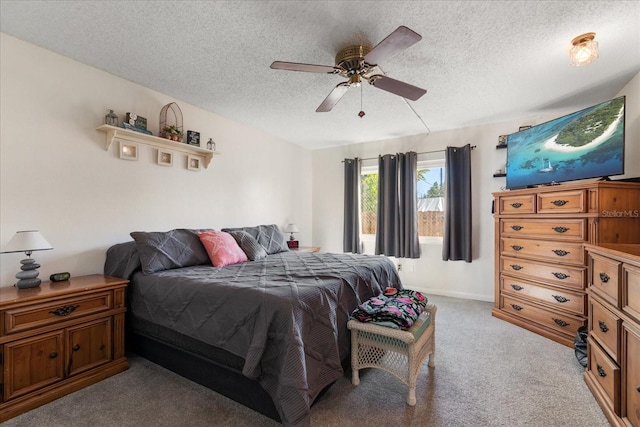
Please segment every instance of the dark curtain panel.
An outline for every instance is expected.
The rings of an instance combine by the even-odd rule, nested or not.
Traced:
[[[360,234],[360,185],[361,163],[360,159],[356,158],[354,159],[345,159],[344,164],[344,214],[343,247],[343,252],[361,253]]]
[[[468,144],[462,147],[447,147],[445,163],[446,178],[445,207],[445,225],[443,241],[443,250],[442,254],[443,260],[463,260],[467,262],[472,262],[472,206],[471,183],[471,146]]]
[[[377,222],[375,253],[404,258],[420,258],[420,252],[417,221],[417,153],[409,152],[405,154],[385,155],[379,157],[379,164]]]

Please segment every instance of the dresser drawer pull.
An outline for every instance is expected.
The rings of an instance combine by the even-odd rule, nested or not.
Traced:
[[[604,369],[603,369],[601,365],[597,364],[597,368],[598,374],[599,376],[604,378],[607,375]]]
[[[551,202],[553,205],[558,206],[558,207],[563,206],[569,202],[570,201],[564,200],[555,200]]]
[[[524,204],[517,202],[511,204],[512,207],[517,209],[518,208],[519,208]]]
[[[640,394],[640,387],[639,385],[636,389]]]
[[[563,280],[570,277],[570,276],[563,273],[559,273],[553,272],[552,274],[557,278],[561,280]]]
[[[604,321],[601,320],[597,323],[599,323],[599,327],[602,332],[605,333],[609,330]]]
[[[559,233],[564,233],[569,230],[569,228],[561,226],[555,226],[557,227],[552,227],[553,230]]]
[[[80,345],[79,344],[75,344],[72,348],[73,351],[78,351],[80,349]]]
[[[521,306],[515,304],[511,304],[512,308],[517,311],[519,311],[523,309]]]
[[[518,271],[522,269],[523,269],[523,267],[519,265],[515,264],[514,265],[510,265],[510,267],[514,270]]]
[[[49,358],[51,359],[55,359],[57,356],[57,352],[52,352],[51,354],[50,352]]]
[[[569,324],[561,319],[553,318],[552,318],[556,324],[562,327],[565,327],[569,325]]]
[[[61,316],[61,317],[69,315],[79,307],[79,305],[70,305],[62,307],[61,307],[55,310],[48,312],[57,316]]]
[[[516,251],[519,251],[523,249],[523,247],[518,245],[514,245],[510,246]]]
[[[551,251],[555,253],[555,254],[562,257],[568,255],[570,252],[564,250],[558,249],[554,250]]]
[[[523,287],[519,285],[515,284],[511,284],[511,286],[514,290],[519,291],[523,289]]]
[[[610,278],[607,274],[602,272],[603,273],[599,273],[599,275],[601,282],[606,283],[608,282]]]
[[[571,301],[570,300],[562,296],[558,295],[552,295],[554,299],[561,303],[565,303],[569,301]]]
[[[523,229],[525,227],[518,225],[514,225],[510,227],[515,231],[519,231]]]

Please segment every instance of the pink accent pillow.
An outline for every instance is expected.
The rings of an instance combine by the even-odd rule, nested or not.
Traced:
[[[210,260],[215,267],[221,267],[248,261],[247,257],[231,234],[225,232],[213,231],[208,231],[197,233],[199,238],[206,250]]]

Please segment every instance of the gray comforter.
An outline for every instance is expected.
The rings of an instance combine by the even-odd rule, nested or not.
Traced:
[[[175,330],[198,340],[224,349],[244,359],[243,375],[258,381],[271,396],[285,425],[309,425],[310,405],[323,389],[343,375],[341,362],[349,353],[349,336],[346,323],[350,314],[358,305],[388,286],[402,288],[395,266],[386,257],[348,254],[283,252],[263,259],[221,268],[203,265],[163,271],[148,275],[135,271],[136,263],[125,259],[107,261],[105,272],[132,278],[128,291],[130,308],[135,316]]]

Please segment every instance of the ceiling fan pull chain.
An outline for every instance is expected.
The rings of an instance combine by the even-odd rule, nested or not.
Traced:
[[[363,85],[360,85],[361,93],[361,109],[359,113],[358,114],[359,117],[362,118],[365,116],[365,112],[363,110]]]

